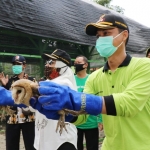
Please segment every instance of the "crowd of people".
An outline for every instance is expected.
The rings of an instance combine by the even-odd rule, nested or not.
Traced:
[[[0,80],[2,84],[0,88],[0,106],[7,105],[16,112],[6,118],[6,150],[19,150],[20,131],[22,131],[26,150],[83,150],[83,138],[85,135],[86,146],[87,150],[98,150],[99,128],[104,129],[105,136],[101,150],[146,150],[150,149],[149,137],[150,131],[149,121],[150,111],[150,87],[149,68],[150,60],[147,58],[135,58],[126,53],[126,48],[129,38],[129,29],[125,20],[120,16],[111,14],[101,15],[99,20],[95,23],[87,24],[85,31],[87,35],[93,36],[97,36],[96,45],[96,49],[101,56],[107,58],[105,65],[91,74],[87,74],[88,61],[86,57],[81,55],[77,56],[73,65],[71,60],[70,55],[63,50],[57,49],[51,54],[42,54],[42,59],[45,61],[44,80],[39,82],[39,90],[40,97],[34,100],[29,107],[24,107],[21,105],[15,105],[12,98],[10,88],[12,83],[23,78],[34,82],[38,82],[32,77],[25,73],[26,60],[22,55],[17,55],[12,58],[12,68],[14,75],[13,77],[9,78],[2,73],[0,75]],[[67,132],[64,129],[61,136],[55,130],[59,116],[60,115],[56,115],[58,111],[64,109],[64,108],[77,111],[83,111],[87,113],[78,116],[68,115],[65,116]],[[150,58],[150,49],[148,49],[145,56]],[[75,69],[75,75],[71,68],[72,64]]]
[[[88,115],[88,121],[82,125],[76,126],[70,123],[67,124],[67,132],[62,132],[61,136],[55,130],[57,124],[56,120],[49,119],[39,112],[33,109],[32,107],[22,108],[16,106],[12,106],[9,108],[16,112],[11,115],[6,117],[6,149],[9,150],[16,149],[14,150],[19,150],[20,136],[21,130],[23,134],[23,138],[26,150],[30,150],[34,149],[39,150],[47,150],[51,149],[58,150],[83,150],[84,146],[83,139],[85,135],[87,149],[93,149],[98,150],[99,144],[99,136],[98,123],[101,122],[101,115],[96,116]],[[44,80],[51,81],[63,85],[67,85],[72,89],[83,93],[85,82],[89,75],[86,73],[88,64],[88,59],[84,56],[78,56],[74,63],[75,71],[75,75],[71,68],[72,64],[71,58],[69,54],[62,50],[58,49],[51,54],[43,54],[41,58],[45,60]],[[17,55],[12,58],[11,64],[12,62],[12,70],[14,75],[10,78],[2,72],[0,76],[0,80],[2,85],[5,89],[9,90],[14,82],[20,79],[25,79],[30,80],[34,82],[37,82],[35,78],[31,77],[25,73],[25,69],[27,64],[26,59],[21,55]]]

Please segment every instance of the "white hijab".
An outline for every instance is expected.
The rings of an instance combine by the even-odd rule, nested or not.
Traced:
[[[77,87],[74,75],[72,69],[66,65],[66,64],[61,61],[56,61],[55,67],[57,68],[61,68],[61,69],[60,72],[60,76],[52,80],[50,80],[61,85],[66,85],[70,87],[72,89],[77,91]],[[60,67],[64,67],[62,68]]]
[[[77,149],[77,131],[76,127],[72,124],[68,123],[68,124],[66,127],[68,131],[69,132],[67,132],[63,130],[61,137],[58,131],[58,133],[55,132],[56,126],[58,121],[54,120],[48,119],[37,111],[36,113],[35,126],[35,135],[34,146],[36,149],[37,150],[57,150],[59,146],[66,142],[72,143]],[[55,67],[57,68],[61,68],[61,69],[60,72],[60,76],[52,80],[51,81],[61,85],[66,85],[70,87],[71,89],[76,90],[77,90],[77,88],[75,78],[73,72],[70,67],[66,66],[67,65],[60,61],[56,61],[56,63]],[[60,67],[64,67],[62,68]]]

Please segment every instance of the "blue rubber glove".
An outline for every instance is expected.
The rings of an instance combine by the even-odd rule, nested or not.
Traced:
[[[10,106],[23,107],[27,107],[23,104],[20,104],[18,105],[14,103],[14,100],[13,100],[11,91],[4,89],[6,88],[0,87],[0,106],[8,106],[6,105]]]
[[[57,84],[53,82],[47,81],[42,81],[40,82],[39,83],[39,92],[41,96],[39,97],[38,102],[41,103],[43,108],[47,110],[54,111],[56,111],[61,110],[66,108],[67,109],[78,111],[82,109],[83,110],[84,110],[89,114],[93,115],[97,115],[101,113],[102,109],[102,97],[89,94],[87,94],[75,91],[71,89],[67,86],[62,86]],[[47,115],[43,113],[43,114],[47,116]],[[51,118],[54,119],[55,117]]]
[[[4,89],[6,88],[0,87],[0,106],[7,106],[5,105],[13,106],[14,104],[14,99],[13,101],[11,91]]]
[[[43,108],[41,103],[39,103],[39,102],[36,98],[32,97],[30,100],[30,106],[31,106],[35,109],[39,111],[40,113],[45,115],[48,119],[58,120],[60,118],[60,114],[59,116],[58,111],[52,110],[48,110]],[[73,116],[69,114],[69,115],[66,116],[65,119],[66,122],[69,122],[75,117]]]

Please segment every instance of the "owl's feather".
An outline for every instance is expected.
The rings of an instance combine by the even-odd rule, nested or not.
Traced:
[[[13,98],[16,104],[22,104],[20,103],[27,105],[25,106],[30,106],[29,101],[31,97],[38,97],[39,95],[38,88],[38,84],[29,80],[25,79],[20,79],[13,83],[11,87],[12,93]],[[61,110],[59,110],[58,113],[60,115],[60,119],[59,120],[56,128],[56,132],[57,132],[59,127],[60,127],[60,130],[59,131],[61,136],[62,132],[63,128],[64,128],[66,132],[67,132],[65,120],[65,115],[72,114],[73,116],[77,116],[81,114],[86,114],[86,112],[84,111],[76,111],[65,109]]]
[[[13,98],[15,103],[18,104],[25,104],[27,106],[31,105],[29,103],[30,98],[34,96],[35,97],[36,95],[36,98],[39,94],[38,93],[38,86],[37,82],[35,82],[25,79],[20,79],[13,83],[11,87],[12,95]]]

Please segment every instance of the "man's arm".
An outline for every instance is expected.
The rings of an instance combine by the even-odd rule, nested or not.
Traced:
[[[119,93],[115,93],[111,95],[102,97],[103,101],[102,112],[100,113],[104,114],[116,116],[126,116],[131,117],[135,115],[144,108],[148,101],[150,96],[150,80],[149,76],[150,72],[149,68],[150,62],[144,59],[139,59],[139,60],[134,67],[134,70],[130,70],[133,72],[131,78],[130,76],[130,81],[125,88],[123,92]],[[85,90],[86,93],[90,93],[91,94],[95,93],[94,88],[95,88],[91,81],[89,79],[86,83]]]
[[[102,102],[103,106],[102,104],[102,112],[100,113],[105,114],[107,114],[106,108],[105,104],[104,97],[102,97],[103,104]]]
[[[85,84],[84,91],[83,92],[90,94],[97,95],[97,91],[93,90],[96,88],[94,86],[96,85],[93,85],[93,80],[94,80],[92,76],[90,74]],[[106,108],[105,104],[104,97],[100,97],[102,98],[102,109],[101,113],[103,114],[107,114]]]
[[[93,86],[95,86],[92,81],[90,82],[87,80],[84,92],[89,93],[91,94],[88,94],[82,93],[71,90],[69,87],[63,86],[50,82],[40,82],[39,92],[41,96],[40,96],[38,100],[42,105],[43,109],[49,110],[49,113],[53,110],[57,111],[65,108],[68,109],[78,111],[82,109],[86,111],[89,114],[93,115],[97,115],[101,113],[109,115],[118,116],[124,116],[131,117],[135,115],[144,108],[148,101],[150,97],[150,80],[149,76],[150,72],[149,68],[150,64],[150,61],[146,61],[145,59],[138,59],[140,60],[136,62],[132,71],[132,74],[129,81],[123,92],[117,93],[113,93],[112,95],[101,97],[103,96],[95,96],[96,91],[94,91],[95,87]],[[54,118],[57,119],[59,118]]]

